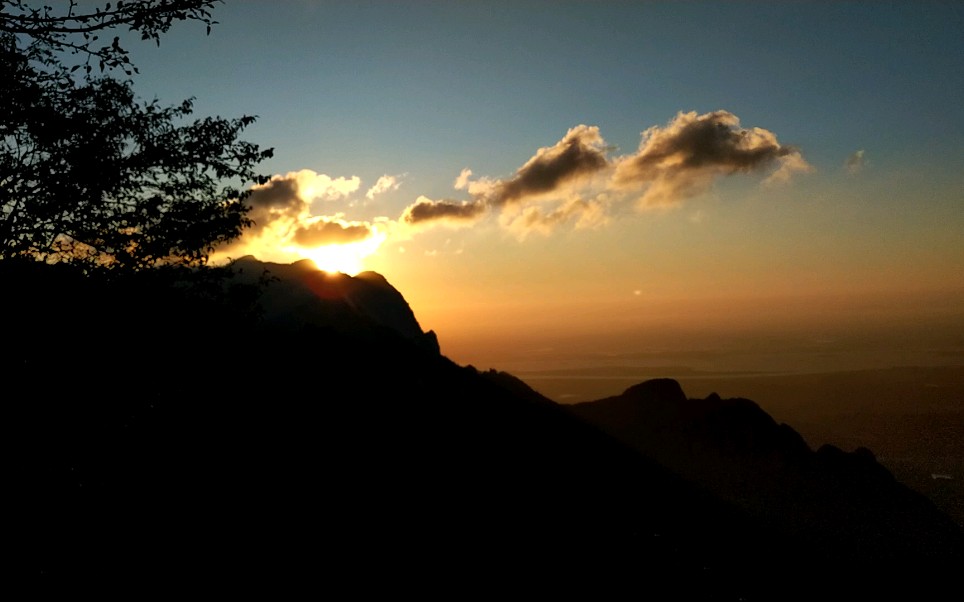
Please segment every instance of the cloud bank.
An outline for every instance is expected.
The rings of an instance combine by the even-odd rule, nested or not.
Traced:
[[[795,174],[813,171],[797,148],[781,144],[773,132],[759,127],[744,129],[735,115],[725,110],[710,113],[680,112],[667,125],[650,127],[642,133],[641,143],[635,153],[610,158],[609,149],[596,126],[580,125],[570,129],[555,145],[541,148],[509,178],[498,180],[483,178],[472,180],[472,171],[466,167],[455,180],[454,189],[468,191],[470,200],[433,200],[421,197],[401,213],[400,221],[411,226],[435,225],[466,226],[491,213],[498,213],[502,225],[522,238],[532,231],[547,234],[562,223],[571,223],[576,227],[593,227],[606,223],[608,208],[629,202],[639,209],[677,205],[687,199],[707,192],[717,179],[731,175],[770,172],[761,183],[768,185],[787,183]]]
[[[346,206],[357,207],[351,199],[362,188],[359,176],[333,177],[307,169],[276,176],[265,184],[253,187],[247,200],[254,225],[235,243],[218,251],[224,255],[254,254],[266,258],[313,256],[352,247],[370,255],[389,237],[400,241],[431,227],[466,228],[495,215],[498,225],[521,240],[534,233],[549,235],[559,227],[596,228],[606,224],[628,208],[639,210],[677,206],[688,199],[707,192],[719,179],[740,174],[760,174],[762,185],[787,184],[795,175],[813,170],[796,147],[781,144],[773,132],[759,127],[743,128],[737,115],[721,110],[708,113],[680,112],[665,124],[643,130],[638,148],[632,153],[615,157],[596,126],[580,125],[570,128],[558,142],[538,150],[507,178],[474,177],[472,169],[464,168],[453,181],[453,188],[468,198],[433,199],[421,194],[394,219],[352,220],[336,209],[337,202],[347,201]],[[385,174],[363,193],[371,203],[386,192],[399,190],[402,177]],[[863,165],[863,150],[855,152],[844,164],[853,173]]]
[[[250,208],[247,216],[254,222],[238,240],[217,250],[214,258],[231,257],[252,254],[266,260],[290,261],[310,255],[309,251],[320,247],[342,245],[357,245],[374,250],[385,237],[385,226],[376,222],[347,220],[342,212],[327,210],[333,202],[346,200],[360,188],[361,180],[358,176],[333,178],[307,169],[272,177],[267,183],[253,187],[245,202]],[[383,189],[395,185],[394,180],[386,184],[380,179]]]

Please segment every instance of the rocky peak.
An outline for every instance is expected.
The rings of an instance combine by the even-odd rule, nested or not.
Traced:
[[[341,329],[359,327],[368,322],[391,330],[415,343],[420,347],[436,354],[440,352],[436,334],[431,331],[423,331],[406,300],[382,275],[367,270],[354,277],[341,273],[331,273],[318,270],[310,260],[302,260],[289,264],[262,262],[251,256],[244,256],[234,263],[237,281],[253,285],[266,275],[269,281],[262,294],[260,300],[266,322],[276,326],[298,328],[307,325],[334,327]]]

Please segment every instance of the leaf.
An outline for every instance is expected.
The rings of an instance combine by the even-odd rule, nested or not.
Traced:
[[[10,156],[15,150],[0,145],[0,165],[11,166],[4,172],[4,195],[22,209],[15,223],[4,222],[0,235],[0,258],[29,255],[88,265],[91,270],[137,271],[157,266],[162,259],[189,265],[203,265],[212,249],[239,236],[252,223],[233,201],[244,194],[224,182],[265,182],[269,177],[256,174],[255,167],[271,153],[239,138],[244,128],[254,122],[253,116],[236,119],[209,117],[185,124],[193,109],[193,98],[171,106],[138,100],[130,80],[91,76],[95,59],[101,74],[118,69],[129,77],[138,72],[117,36],[104,37],[113,42],[93,49],[95,39],[85,28],[109,31],[118,25],[111,20],[122,18],[124,27],[158,43],[172,20],[194,19],[204,22],[209,35],[211,24],[190,7],[211,4],[210,0],[146,0],[136,3],[117,2],[98,12],[75,16],[75,21],[57,21],[57,31],[39,31],[24,61],[24,76],[4,83],[5,110],[0,112],[0,130],[24,135],[23,143],[33,149],[28,157]],[[61,57],[86,53],[86,60],[64,65]],[[75,80],[67,75],[83,67],[86,77]],[[56,46],[62,40],[71,40],[72,47]],[[81,24],[69,32],[70,23]],[[26,128],[23,123],[43,125]]]

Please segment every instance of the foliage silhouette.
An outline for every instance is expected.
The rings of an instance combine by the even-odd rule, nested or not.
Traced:
[[[101,46],[97,32],[123,27],[155,42],[177,21],[195,20],[212,26],[209,9],[216,2],[191,0],[107,4],[91,13],[80,13],[72,1],[64,14],[53,14],[50,7],[30,8],[18,0],[0,1],[0,67],[5,75],[0,86],[0,102],[6,109],[0,119],[0,259],[18,256],[130,271],[161,265],[204,265],[215,246],[238,237],[248,224],[245,185],[268,181],[255,167],[274,152],[238,138],[242,131],[256,120],[252,115],[233,119],[208,117],[191,121],[193,98],[172,106],[138,100],[131,81],[111,77],[111,72],[119,69],[129,76],[136,71],[118,37]]]

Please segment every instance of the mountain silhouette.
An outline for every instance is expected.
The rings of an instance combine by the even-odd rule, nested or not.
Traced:
[[[777,423],[753,401],[740,398],[722,399],[715,393],[704,399],[688,399],[676,380],[654,379],[638,384],[613,397],[566,406],[576,415],[601,428],[673,472],[747,511],[772,531],[806,543],[824,557],[850,565],[882,563],[905,566],[911,563],[936,566],[948,558],[960,558],[964,549],[964,537],[958,525],[922,495],[895,480],[892,474],[877,462],[872,452],[862,447],[848,453],[828,444],[813,451],[791,426]]]
[[[319,270],[311,260],[306,259],[290,264],[263,262],[252,256],[244,256],[232,264],[236,272],[235,281],[252,285],[264,279],[267,283],[259,299],[266,323],[273,328],[297,328],[307,325],[343,328],[350,331],[365,328],[371,323],[386,327],[411,340],[421,347],[439,353],[439,347],[436,335],[433,331],[423,332],[413,312],[403,296],[378,273],[370,271],[363,272],[354,277],[341,273],[332,273]]]
[[[227,298],[199,294],[151,278],[131,284],[91,281],[52,266],[0,266],[0,278],[10,286],[0,309],[18,320],[5,345],[5,411],[12,444],[16,572],[38,588],[120,589],[128,593],[202,587],[226,591],[354,591],[451,595],[516,592],[540,595],[586,591],[599,598],[630,594],[661,599],[747,600],[804,599],[831,591],[893,591],[898,582],[923,587],[920,578],[961,560],[960,529],[941,531],[942,515],[901,489],[865,455],[809,451],[790,429],[774,425],[749,402],[732,402],[733,412],[713,413],[723,399],[691,403],[673,381],[647,381],[616,399],[589,405],[619,418],[629,403],[632,427],[614,434],[606,421],[554,403],[507,373],[457,365],[439,352],[433,335],[422,331],[401,294],[379,276],[316,275],[304,264],[268,265],[274,278],[257,298],[232,288]],[[748,488],[742,492],[760,501],[747,503],[712,475],[717,465],[742,478],[767,465],[767,475],[795,486],[800,498],[768,517],[769,489]],[[661,441],[675,441],[666,455],[652,453],[630,435],[641,423]],[[811,520],[823,534],[830,525],[854,522],[831,542],[808,536]],[[716,465],[681,442],[688,436],[695,447],[726,451]],[[824,498],[845,482],[845,514],[833,515],[838,498]],[[259,279],[265,264],[251,260],[240,277]],[[811,490],[806,475],[826,474],[837,480]],[[880,554],[865,548],[867,542],[895,552]]]

